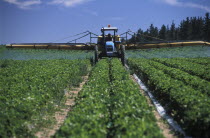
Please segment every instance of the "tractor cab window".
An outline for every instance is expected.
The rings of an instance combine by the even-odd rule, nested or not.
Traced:
[[[112,41],[112,35],[109,33],[106,38],[106,41]]]

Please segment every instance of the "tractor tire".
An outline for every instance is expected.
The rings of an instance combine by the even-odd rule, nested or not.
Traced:
[[[125,46],[123,45],[120,46],[121,56],[121,61],[123,65],[124,67],[125,65],[125,61],[126,63],[125,58]]]
[[[95,65],[97,63],[99,59],[98,50],[98,46],[96,44],[95,49]]]

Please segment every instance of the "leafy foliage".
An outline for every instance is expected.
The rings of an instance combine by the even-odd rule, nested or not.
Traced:
[[[210,81],[210,70],[209,66],[202,65],[194,63],[189,62],[182,58],[183,59],[179,58],[169,59],[161,58],[163,59],[157,59],[157,61],[162,63],[166,65],[171,67],[180,69],[189,73],[189,74],[197,76],[208,81]]]
[[[113,125],[114,130],[113,133],[118,137],[163,137],[155,122],[157,122],[156,121],[152,112],[151,107],[149,107],[145,97],[139,92],[139,88],[129,77],[129,75],[127,71],[123,68],[122,67],[121,63],[117,59],[113,59],[111,62],[111,71],[110,69],[111,77],[110,75],[111,81],[111,97],[110,95],[112,108],[111,111],[111,118],[114,122],[114,127]]]
[[[210,48],[210,47],[202,46],[190,46],[188,47],[178,47],[164,48],[156,49],[158,48],[153,49],[149,49],[135,50],[127,50],[126,52],[126,56],[129,58],[175,58],[179,57],[186,58],[191,58],[206,57],[210,57],[210,52],[209,54]]]
[[[186,60],[192,62],[193,63],[197,63],[203,65],[205,65],[209,66],[210,64],[210,58],[208,57],[204,58],[186,58]]]
[[[193,77],[188,75],[184,77],[182,75],[182,71],[172,69],[162,65],[156,62],[150,61],[149,59],[145,59],[129,59],[128,62],[131,68],[137,73],[153,92],[154,94],[166,108],[169,114],[171,114],[181,125],[188,134],[193,136],[200,137],[209,137],[210,135],[209,130],[208,132],[210,122],[209,117],[210,119],[210,102],[209,98],[206,94],[199,91],[199,89],[194,89],[191,85],[196,83],[192,81],[198,81],[197,79],[193,80]],[[173,65],[174,60],[172,59],[163,59],[167,60],[167,63],[172,63]],[[205,80],[206,84],[203,84],[207,86],[208,84]],[[154,59],[157,61],[162,59]],[[185,67],[188,65],[182,65]],[[177,76],[175,72],[175,71],[177,71]],[[186,78],[189,76],[191,78]],[[183,80],[180,79],[183,77]],[[192,80],[189,79],[192,78]]]
[[[0,45],[0,56],[1,58],[1,53],[5,50],[5,46],[4,45]]]
[[[1,54],[0,59],[7,59],[22,60],[39,59],[39,60],[60,59],[72,59],[70,60],[79,59],[90,59],[93,55],[93,51],[89,51],[75,50],[64,50],[46,49],[5,49]]]
[[[97,63],[95,68],[91,72],[88,83],[84,86],[82,91],[81,91],[77,100],[76,104],[63,125],[60,130],[56,133],[55,137],[163,137],[160,131],[155,122],[155,118],[154,117],[151,109],[148,105],[145,98],[140,94],[138,86],[131,80],[130,80],[128,72],[125,70],[118,59],[112,59],[111,61],[104,59]]]
[[[152,66],[158,69],[163,71],[164,73],[169,75],[173,78],[179,80],[183,82],[187,85],[189,85],[195,89],[210,96],[210,82],[200,78],[200,77],[195,76],[191,75],[188,73],[179,69],[174,68],[166,66],[163,64],[157,62],[153,62],[156,61],[160,61],[158,60],[160,59],[152,59],[155,60],[154,61],[149,60],[148,63]],[[202,65],[201,66],[202,68]]]
[[[55,136],[58,137],[86,137],[90,136],[95,137],[105,137],[107,132],[106,126],[109,118],[109,114],[108,109],[107,107],[108,103],[107,99],[109,99],[109,68],[108,64],[106,60],[104,60],[99,62],[91,72],[91,74],[87,83],[85,86],[83,86],[82,92],[79,93],[79,96],[73,109],[69,114],[69,117],[65,120],[64,124],[60,129]]]
[[[31,60],[27,61],[11,60],[0,60],[0,110],[0,137],[27,137],[33,135],[33,128],[38,127],[44,122],[43,117],[45,115],[55,111],[57,105],[61,104],[61,101],[64,100],[65,89],[69,89],[77,85],[82,81],[81,77],[87,73],[90,68],[90,64],[89,60]]]

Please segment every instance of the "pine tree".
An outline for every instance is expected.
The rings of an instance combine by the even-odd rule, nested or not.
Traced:
[[[203,33],[204,21],[201,17],[198,17],[196,23],[195,37],[196,40],[203,40],[203,39],[202,36],[203,38]]]
[[[152,36],[155,38],[157,38],[159,34],[159,31],[157,27],[156,28],[155,26],[154,31]],[[159,39],[154,39],[157,40]]]
[[[179,28],[175,28],[175,36],[174,40],[178,40],[178,38]]]
[[[149,32],[148,39],[148,40],[152,41],[154,39],[152,38],[151,38],[153,36],[154,36],[155,30],[155,28],[153,24],[151,24],[150,27]],[[150,36],[151,36],[150,38],[149,35]]]
[[[159,32],[159,38],[165,40],[166,40],[166,26],[163,24]]]
[[[125,38],[122,38],[121,41],[122,43],[126,42]]]
[[[167,24],[166,31],[166,40],[170,40],[169,36],[170,32],[169,26]]]
[[[144,37],[142,36],[143,32],[144,31],[140,28],[137,32],[136,37],[136,41],[139,42],[144,42]]]
[[[182,21],[181,22],[179,26],[178,39],[180,40],[184,40],[185,39],[184,32],[184,20]]]
[[[199,33],[200,31],[199,36],[199,38],[200,40],[204,40],[204,36],[203,38],[204,34],[204,29],[203,31],[204,25],[204,21],[202,17],[199,17],[199,25],[200,23],[199,28]]]
[[[135,43],[135,36],[133,34],[132,37],[127,41],[130,43]],[[125,41],[126,41],[126,40],[125,39]]]
[[[137,39],[140,43],[141,42],[155,41],[160,40],[155,38],[159,38],[165,40],[201,40],[210,41],[210,20],[209,13],[205,13],[205,18],[199,17],[190,17],[192,18],[187,17],[186,19],[181,21],[178,27],[176,27],[174,21],[172,23],[170,27],[163,24],[160,30],[152,24],[150,26],[146,31],[139,29],[137,33]],[[130,40],[134,41],[135,39],[134,35]]]
[[[209,13],[206,13],[204,23],[204,40],[209,41],[210,41],[210,22]]]
[[[143,36],[144,34],[144,41],[149,42],[147,41],[151,41],[151,38],[147,36],[151,35],[150,34],[149,32],[150,32],[148,28],[144,33]]]
[[[175,30],[176,30],[174,21],[173,21],[170,28],[169,33],[169,40],[175,40]]]
[[[184,40],[189,40],[188,37],[189,39],[189,34],[190,22],[189,17],[187,17],[185,22],[184,23],[184,29],[183,27],[184,31],[183,29],[184,36]]]
[[[181,37],[178,37],[182,40],[188,40],[189,35],[190,21],[188,16],[185,21],[184,19],[180,24],[180,28],[179,35]]]
[[[194,40],[194,35],[195,35],[194,31],[195,27],[195,18],[193,18],[191,17],[189,21],[189,24],[187,34],[187,40]]]

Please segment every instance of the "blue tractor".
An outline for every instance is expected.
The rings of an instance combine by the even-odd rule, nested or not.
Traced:
[[[102,35],[100,36],[98,36],[98,41],[96,46],[95,47],[95,62],[98,62],[98,60],[104,57],[116,57],[121,59],[123,65],[125,65],[125,46],[123,45],[121,45],[120,36],[116,34],[118,30],[117,27],[113,27],[107,26],[109,27],[104,27],[101,29]],[[108,34],[105,33],[109,32],[108,33]]]

